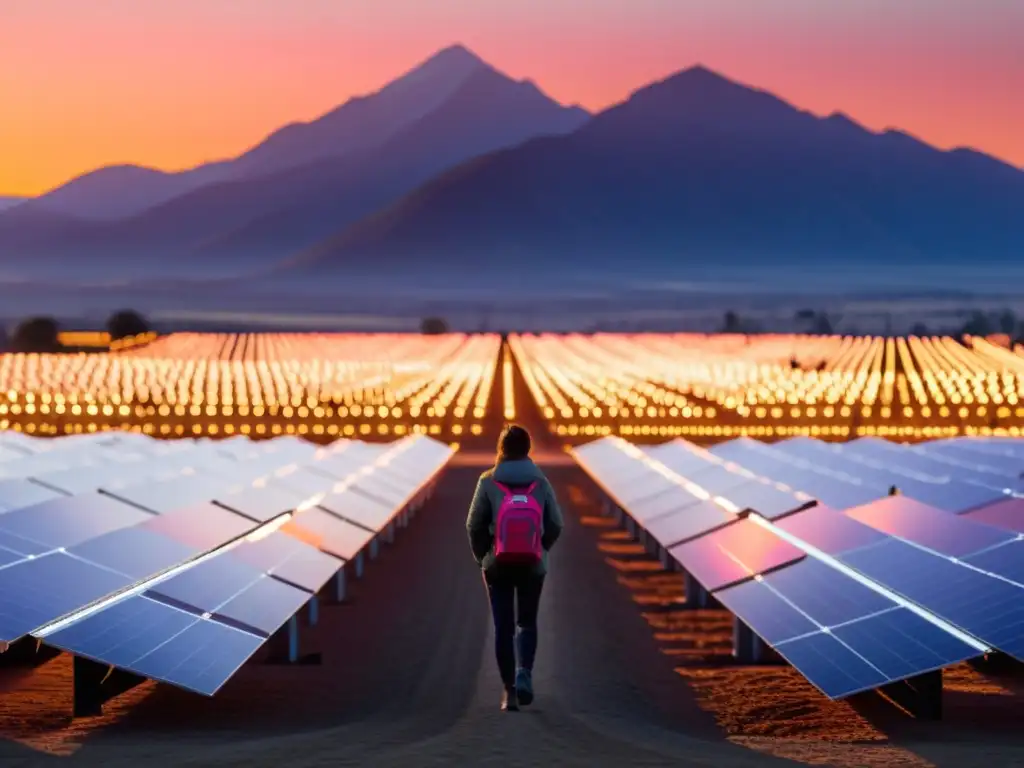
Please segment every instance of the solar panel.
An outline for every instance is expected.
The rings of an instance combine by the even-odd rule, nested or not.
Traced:
[[[670,554],[709,591],[717,590],[795,561],[805,556],[803,551],[777,536],[769,530],[748,520],[741,519],[722,528],[670,549]]]
[[[344,565],[342,559],[325,553],[286,532],[279,530],[255,541],[246,541],[230,550],[227,555],[314,594]]]
[[[943,461],[920,451],[913,447],[896,444],[876,438],[863,438],[844,445],[844,453],[857,455],[873,461],[888,464],[900,471],[911,471],[949,480],[957,480],[1000,490],[1020,487],[1022,483],[1018,477],[1011,477],[1004,473],[964,462],[958,463],[947,460]]]
[[[1024,542],[1019,539],[1015,540],[963,558],[965,562],[984,571],[1012,581],[1019,585],[1024,586]]]
[[[150,515],[110,497],[98,494],[88,494],[80,496],[63,497],[0,515],[0,531],[45,545],[51,548],[70,547],[109,532],[148,520]]]
[[[134,581],[144,580],[201,554],[202,550],[151,531],[143,524],[115,531],[90,540],[68,550],[69,554],[129,576]]]
[[[262,572],[240,561],[216,555],[151,586],[147,591],[158,599],[166,599],[193,607],[200,612],[212,612],[263,576]]]
[[[216,548],[253,530],[257,526],[252,520],[213,504],[204,503],[187,507],[155,517],[142,524],[144,528],[203,551]]]
[[[1024,498],[1015,497],[976,509],[964,514],[964,518],[1018,533],[1024,533]]]
[[[715,495],[727,496],[730,491],[751,481],[753,475],[747,472],[743,472],[737,465],[713,464],[706,467],[706,468],[687,477],[687,479]]]
[[[702,501],[697,497],[692,495],[678,485],[672,483],[672,486],[663,492],[652,497],[648,497],[636,502],[632,503],[627,511],[632,518],[641,523],[655,519],[669,513],[674,512]]]
[[[716,463],[714,455],[709,452],[680,440],[675,440],[656,446],[647,446],[642,449],[647,455],[663,464],[674,472],[688,478],[692,474],[706,469]]]
[[[847,575],[817,559],[808,558],[799,562],[763,576],[764,582],[790,603],[822,627],[831,627],[848,622],[895,607],[895,603],[884,595],[854,580]]]
[[[321,474],[313,472],[303,467],[293,465],[284,470],[275,473],[271,481],[275,485],[286,487],[305,494],[309,497],[328,492],[335,483],[335,481]]]
[[[917,604],[984,642],[1019,659],[1024,658],[1024,634],[1019,630],[1024,621],[1024,595],[1020,588],[965,567],[939,555],[932,554],[894,538],[874,545],[838,555],[841,561],[881,585]]]
[[[766,518],[773,519],[801,509],[814,503],[811,499],[800,498],[792,492],[782,490],[765,480],[752,480],[729,490],[721,494],[741,510],[756,512]]]
[[[903,679],[979,656],[977,649],[906,608],[898,608],[833,628],[832,634],[891,680]]]
[[[771,646],[776,646],[785,641],[816,632],[819,628],[814,622],[787,602],[761,580],[749,580],[738,585],[716,592],[715,596],[720,602]],[[797,667],[802,673],[807,674],[803,667]]]
[[[261,577],[222,604],[213,611],[214,617],[224,617],[230,622],[238,622],[244,628],[252,628],[268,637],[278,629],[310,600],[311,593],[270,577]]]
[[[298,513],[281,527],[281,531],[319,549],[346,560],[351,559],[368,544],[376,534],[346,521],[339,519],[323,509],[314,508]]]
[[[664,547],[669,547],[713,529],[736,519],[735,515],[712,501],[708,500],[689,505],[679,510],[644,522],[645,530]]]
[[[250,485],[235,489],[231,492],[216,495],[214,500],[223,505],[258,522],[266,522],[294,509],[309,499],[309,495],[285,486],[271,483],[266,483],[258,486]]]
[[[0,579],[0,640],[10,642],[62,616],[129,586],[132,581],[128,577],[83,561],[64,553],[54,552],[18,562],[5,568]]]
[[[386,503],[394,509],[401,505],[413,491],[414,487],[410,486],[400,490],[383,477],[374,472],[362,476],[349,487]]]
[[[652,474],[641,482],[636,482],[630,485],[617,489],[617,495],[620,501],[627,509],[631,509],[636,503],[663,493],[681,490],[681,486],[677,483],[658,473],[652,471]]]
[[[902,479],[895,483],[903,494],[931,506],[956,514],[994,503],[1007,497],[1003,491],[993,488],[969,484],[954,480],[943,483],[923,482],[909,479]]]
[[[45,487],[29,479],[12,479],[0,480],[0,513],[40,503],[67,495],[54,489]]]
[[[846,514],[856,520],[891,535],[914,543],[950,557],[962,557],[1016,539],[1015,534],[992,527],[972,522],[926,505],[904,496],[891,496],[862,507],[846,510]]]
[[[787,532],[828,555],[836,555],[887,540],[888,536],[843,514],[826,506],[818,505],[772,523],[777,527]]]
[[[129,486],[118,486],[108,485],[103,489],[105,493],[157,514],[164,513],[209,501],[225,491],[223,480],[198,474],[192,474],[161,482],[136,483]]]
[[[870,690],[889,682],[886,675],[832,635],[818,632],[777,645],[775,650],[829,698],[840,699],[861,691]]]
[[[173,607],[139,596],[121,602],[89,616],[47,637],[47,643],[71,652],[122,668],[148,678],[167,682],[201,694],[213,695],[264,642],[264,638],[235,629],[218,622],[202,619]]]
[[[352,521],[372,531],[379,531],[394,514],[395,510],[383,502],[368,497],[349,488],[341,492],[327,495],[319,502],[318,506],[336,515]]]

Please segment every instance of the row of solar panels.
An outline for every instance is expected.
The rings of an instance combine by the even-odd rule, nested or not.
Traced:
[[[402,511],[420,499],[453,453],[449,446],[417,434],[385,445],[343,440],[323,449],[290,436],[260,443],[247,440],[162,442],[139,435],[122,433],[56,440],[35,440],[9,432],[0,436],[0,544],[0,639],[9,642],[29,634],[53,646],[102,663],[210,696],[273,634]]]
[[[840,698],[982,655],[993,648],[1024,660],[1024,499],[1019,496],[1024,444],[976,439],[937,441],[910,447],[867,438],[838,446],[800,437],[769,445],[741,437],[706,450],[681,440],[642,448],[610,436],[575,449],[575,458],[607,495],[696,580],[830,698]]]

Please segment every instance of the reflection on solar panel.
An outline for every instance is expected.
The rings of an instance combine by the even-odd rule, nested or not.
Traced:
[[[1024,534],[1024,498],[1015,497],[967,512],[963,517],[982,523]]]
[[[30,634],[82,657],[208,695],[218,690],[234,671],[387,526],[422,495],[451,456],[452,448],[420,435],[369,447],[352,440],[334,449],[320,449],[291,437],[255,443],[248,440],[160,442],[140,435],[92,435],[65,441],[13,442],[16,456],[6,463],[8,480],[0,480],[0,639],[8,643]],[[384,507],[351,490],[338,492],[339,478],[301,465],[325,455],[358,457],[357,476],[367,480],[380,473],[394,503]],[[314,504],[320,499],[346,496],[362,500],[365,525],[348,522]],[[290,485],[272,473],[295,464]],[[18,472],[53,471],[41,480]]]
[[[612,436],[575,449],[576,460],[615,503],[686,572],[828,696],[836,698],[930,672],[997,648],[1019,657],[1024,645],[1023,542],[1012,525],[990,526],[969,519],[1006,495],[986,484],[999,474],[966,467],[967,480],[958,479],[956,463],[933,461],[918,453],[900,466],[901,447],[864,443],[850,452],[803,437],[768,446],[742,437],[705,451],[680,440],[641,449]],[[656,474],[678,487],[649,497],[628,486],[645,484]],[[1019,510],[1008,509],[991,517],[1012,521]],[[893,454],[895,470],[877,459]],[[906,495],[888,496],[893,481]],[[929,505],[916,496],[941,499],[941,504]]]

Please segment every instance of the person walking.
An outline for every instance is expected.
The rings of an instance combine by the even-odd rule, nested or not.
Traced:
[[[495,633],[495,654],[503,686],[501,705],[502,711],[514,711],[534,700],[532,673],[537,644],[537,621],[539,602],[547,570],[548,554],[563,530],[564,522],[552,485],[530,457],[531,439],[527,430],[520,425],[507,425],[499,437],[497,463],[480,476],[469,511],[466,526],[473,555],[481,569],[489,597]]]

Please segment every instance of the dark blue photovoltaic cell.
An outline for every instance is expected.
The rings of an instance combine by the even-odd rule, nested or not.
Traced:
[[[277,531],[254,542],[246,542],[232,549],[225,555],[237,559],[274,576],[312,592],[318,591],[343,565],[343,560],[322,552],[310,545],[281,531]]]
[[[215,611],[215,616],[223,616],[259,631],[267,636],[271,635],[310,600],[311,594],[265,575],[241,593],[233,597]]]
[[[793,640],[777,648],[778,652],[829,698],[836,699],[845,697],[857,692],[875,688],[887,682],[885,675],[862,659],[832,635],[818,633]]]
[[[887,535],[854,520],[846,514],[825,506],[816,506],[777,521],[776,526],[828,555],[836,555],[842,552],[850,551],[889,539]]]
[[[308,499],[310,495],[279,485],[268,484],[257,487],[249,486],[237,493],[221,494],[214,497],[217,502],[237,512],[260,522],[266,522],[284,513],[289,512]]]
[[[24,556],[34,556],[39,555],[51,550],[52,548],[38,542],[35,542],[21,537],[6,533],[0,529],[0,547],[20,554]]]
[[[155,585],[149,591],[192,606],[202,611],[212,611],[256,581],[262,574],[257,570],[239,561],[221,556],[216,556],[203,561]]]
[[[395,510],[390,506],[382,502],[370,498],[362,494],[347,490],[340,493],[328,495],[317,505],[320,507],[374,531],[380,530],[394,514]]]
[[[97,660],[125,669],[130,669],[142,657],[198,621],[196,616],[140,596],[134,596],[114,603],[100,611],[91,614],[46,637],[46,643],[70,652]]]
[[[895,605],[891,600],[821,561],[809,557],[787,567],[764,576],[764,582],[809,616],[819,625],[830,627],[890,608]]]
[[[0,530],[17,536],[35,541],[53,548],[70,547],[114,530],[137,524],[151,518],[148,514],[109,497],[99,494],[87,494],[82,496],[64,497],[0,515]]]
[[[786,640],[817,631],[820,628],[795,609],[760,581],[748,581],[738,585],[716,592],[715,597],[770,645],[774,646]]]
[[[701,534],[716,527],[736,519],[735,515],[709,500],[688,505],[682,509],[645,522],[644,527],[653,538],[663,546],[668,547]]]
[[[11,641],[63,616],[129,586],[132,581],[125,576],[111,572],[60,553],[53,553],[12,565],[2,571],[3,576],[0,580],[0,640]]]
[[[133,664],[131,670],[143,676],[166,681],[199,693],[213,695],[262,644],[264,639],[213,621],[202,620],[196,622]]]
[[[147,579],[201,554],[201,550],[173,540],[147,530],[142,526],[133,526],[92,539],[69,550],[71,554],[122,573],[137,581]]]
[[[1024,586],[1024,542],[1018,540],[963,559],[967,562],[978,568],[1010,580]]]
[[[0,547],[0,568],[4,567],[24,559],[24,555],[4,548]]]
[[[203,503],[172,511],[146,521],[143,525],[145,529],[204,551],[209,551],[246,534],[257,526],[252,520],[211,503]]]
[[[11,510],[34,505],[67,495],[45,487],[28,479],[15,478],[15,479],[0,480],[0,512]]]
[[[976,523],[921,503],[905,496],[891,496],[865,506],[845,511],[847,516],[876,529],[951,557],[962,557],[1013,540],[1015,535],[997,528]]]
[[[368,544],[375,534],[346,521],[340,519],[321,509],[315,508],[298,513],[280,529],[282,533],[291,536],[319,549],[347,560],[351,559]]]
[[[226,480],[203,475],[188,475],[160,482],[138,483],[122,487],[105,486],[105,492],[156,513],[164,513],[209,501],[225,491]]]
[[[951,623],[982,641],[1019,659],[1024,660],[1024,593],[1020,588],[957,564],[941,556],[928,553],[902,541],[890,540],[876,545],[840,555],[839,559],[862,574]]]
[[[833,629],[832,634],[855,651],[892,680],[902,679],[982,655],[978,650],[907,609],[899,608]]]
[[[791,492],[783,491],[776,487],[757,480],[753,480],[724,492],[721,495],[742,510],[754,511],[766,518],[773,519],[802,508],[814,502],[798,498]]]

